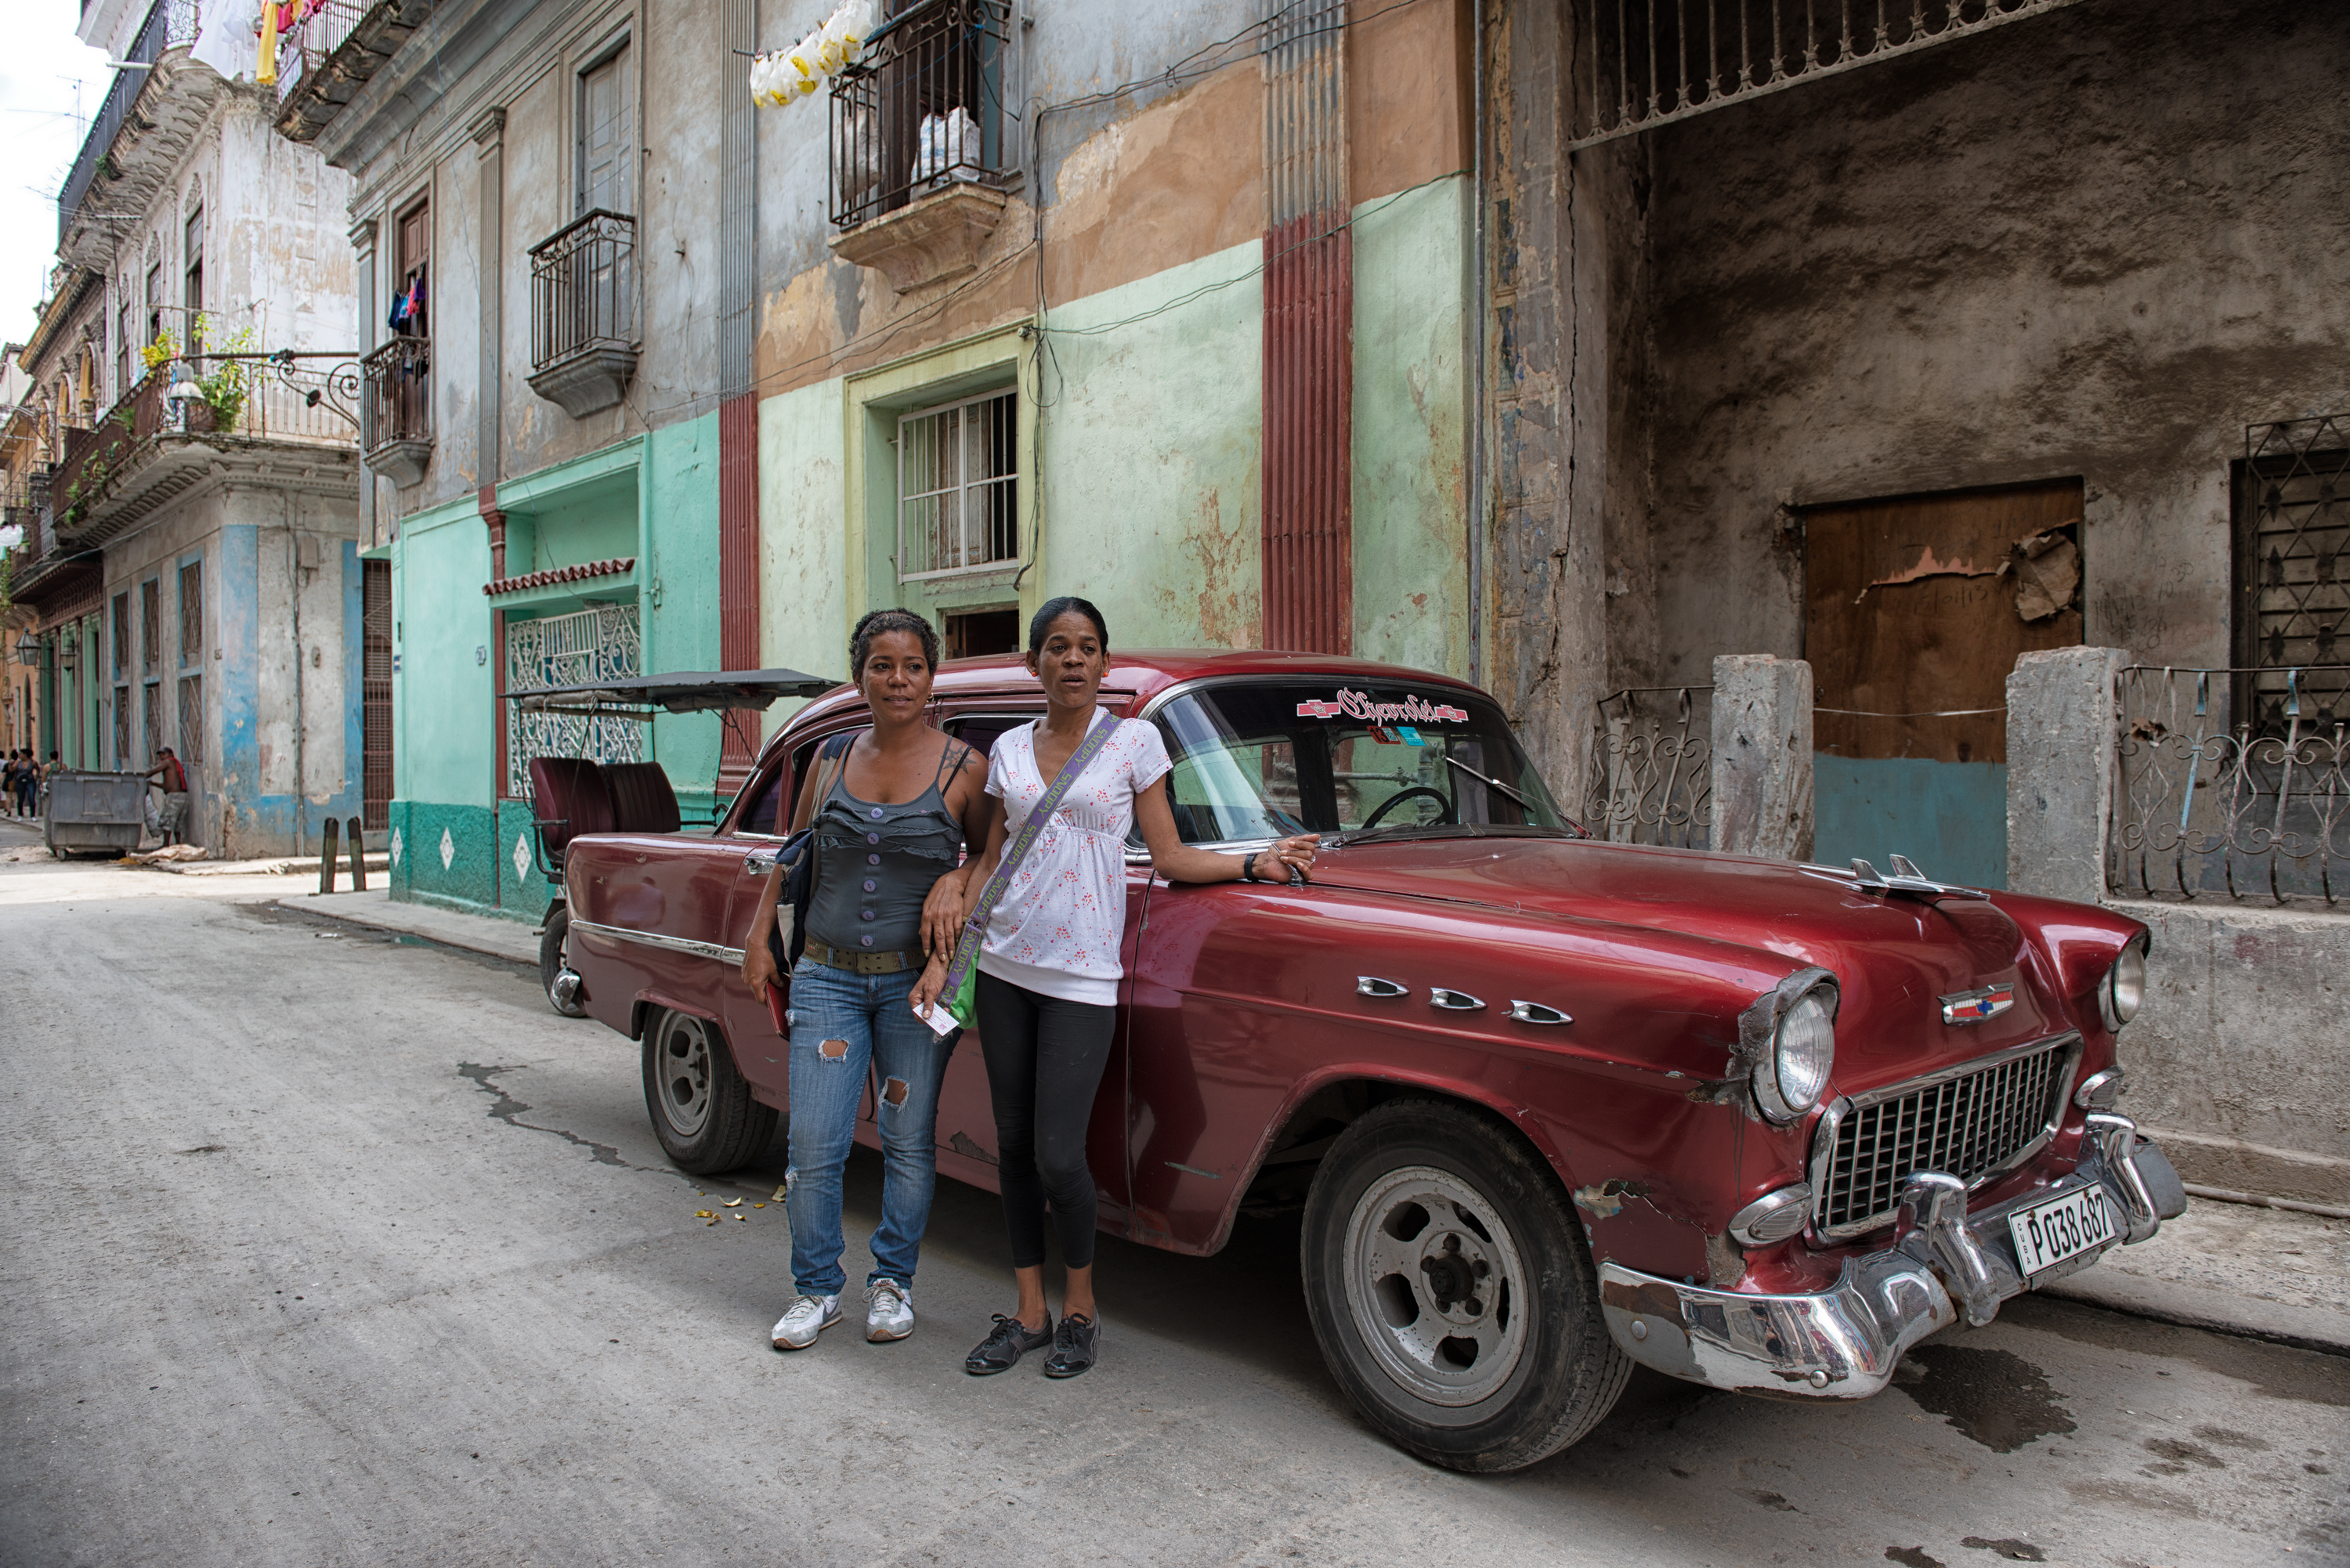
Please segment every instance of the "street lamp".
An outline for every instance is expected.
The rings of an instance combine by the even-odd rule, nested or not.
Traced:
[[[16,650],[20,664],[27,667],[37,668],[42,664],[42,642],[32,631],[27,630],[20,639]]]

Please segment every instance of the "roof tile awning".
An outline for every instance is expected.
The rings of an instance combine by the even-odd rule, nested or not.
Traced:
[[[525,592],[568,583],[631,573],[637,558],[629,556],[608,558],[497,579],[484,585],[484,594],[493,597]]]

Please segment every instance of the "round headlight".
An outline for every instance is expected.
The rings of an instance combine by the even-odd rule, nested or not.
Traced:
[[[2099,992],[2101,1011],[2109,1032],[2116,1031],[2134,1019],[2143,1002],[2146,976],[2146,955],[2143,944],[2135,940],[2126,945],[2107,973]]]
[[[1757,1077],[1757,1099],[1767,1116],[1778,1121],[1789,1121],[1816,1106],[1825,1093],[1832,1069],[1835,1050],[1833,1017],[1826,1001],[1817,990],[1804,995],[1783,1015],[1776,1029],[1765,1072]]]

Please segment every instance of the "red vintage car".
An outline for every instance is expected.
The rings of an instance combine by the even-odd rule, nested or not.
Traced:
[[[2146,928],[2094,907],[1939,885],[1897,859],[1893,874],[1598,842],[1565,817],[1488,695],[1450,677],[1357,660],[1289,653],[1117,654],[1101,701],[1162,730],[1177,826],[1190,841],[1237,849],[1310,828],[1324,837],[1312,885],[1171,885],[1131,854],[1122,1022],[1089,1135],[1106,1230],[1180,1253],[1218,1251],[1243,1207],[1302,1206],[1305,1293],[1328,1366],[1367,1418],[1409,1450],[1467,1470],[1523,1467],[1577,1439],[1609,1410],[1635,1363],[1719,1388],[1851,1399],[1877,1393],[1916,1342],[2151,1234],[2185,1202],[2169,1162],[2116,1111],[2116,1038],[2143,993]],[[562,866],[569,920],[564,987],[597,1019],[642,1043],[646,1102],[664,1148],[687,1171],[718,1173],[760,1153],[787,1097],[785,1042],[736,977],[743,932],[817,743],[866,720],[855,692],[839,689],[794,716],[711,836],[617,833],[574,839]],[[1041,691],[1014,660],[949,662],[936,679],[936,722],[979,748],[1043,711]],[[949,1068],[938,1127],[942,1173],[992,1189],[993,1129],[980,1053],[965,1044]]]

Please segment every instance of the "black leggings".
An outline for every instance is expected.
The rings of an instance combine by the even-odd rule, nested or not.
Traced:
[[[975,1008],[997,1129],[1000,1188],[1015,1269],[1040,1266],[1045,1259],[1047,1199],[1066,1267],[1090,1267],[1097,1217],[1096,1189],[1085,1156],[1088,1123],[1113,1037],[1116,1008],[1046,997],[983,971],[976,980]]]

